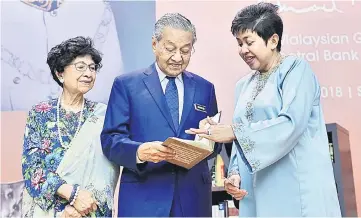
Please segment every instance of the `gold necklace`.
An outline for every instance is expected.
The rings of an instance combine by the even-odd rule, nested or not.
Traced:
[[[255,71],[256,85],[253,90],[251,95],[251,99],[247,102],[246,107],[246,114],[245,114],[248,121],[251,122],[253,118],[254,110],[254,102],[259,93],[263,90],[266,85],[269,78],[283,61],[285,57],[286,56],[281,55],[277,62],[275,66],[274,66],[268,71],[264,73],[260,73],[259,71]]]

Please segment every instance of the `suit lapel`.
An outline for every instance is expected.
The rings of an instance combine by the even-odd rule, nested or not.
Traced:
[[[183,73],[184,93],[184,97],[182,115],[181,120],[178,131],[177,135],[179,135],[182,130],[185,123],[190,112],[191,111],[194,100],[195,90],[196,86],[196,82],[194,81],[193,77],[190,73],[186,72]]]
[[[145,72],[146,76],[143,79],[144,82],[147,88],[163,115],[174,132],[175,133],[176,133],[175,128],[173,124],[172,118],[167,105],[166,101],[160,82],[158,74],[155,68],[155,64],[152,64]]]

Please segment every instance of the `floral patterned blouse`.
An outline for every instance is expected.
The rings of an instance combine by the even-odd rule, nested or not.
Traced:
[[[56,171],[66,151],[61,145],[58,135],[57,124],[57,98],[46,102],[42,102],[34,106],[30,111],[27,121],[24,139],[22,161],[22,171],[25,182],[25,186],[28,192],[34,199],[35,203],[39,205],[42,210],[47,211],[54,207],[56,212],[62,211],[69,202],[55,194],[57,189],[66,182],[57,175]],[[64,145],[67,146],[73,138],[78,126],[80,111],[76,113],[60,108],[60,129]],[[83,125],[85,121],[94,110],[97,103],[85,99],[85,103],[81,125]],[[97,216],[106,216],[106,214],[102,214],[101,208],[96,213]]]

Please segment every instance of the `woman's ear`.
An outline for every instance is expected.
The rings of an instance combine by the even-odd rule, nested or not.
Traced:
[[[56,71],[56,74],[58,78],[61,83],[64,83],[63,73],[60,73]]]
[[[269,45],[270,45],[272,50],[275,50],[277,47],[279,42],[279,38],[278,34],[273,34],[269,40]]]

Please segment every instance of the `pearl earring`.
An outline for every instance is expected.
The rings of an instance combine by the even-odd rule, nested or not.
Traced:
[[[64,83],[64,79],[62,78],[59,79],[60,83]]]

